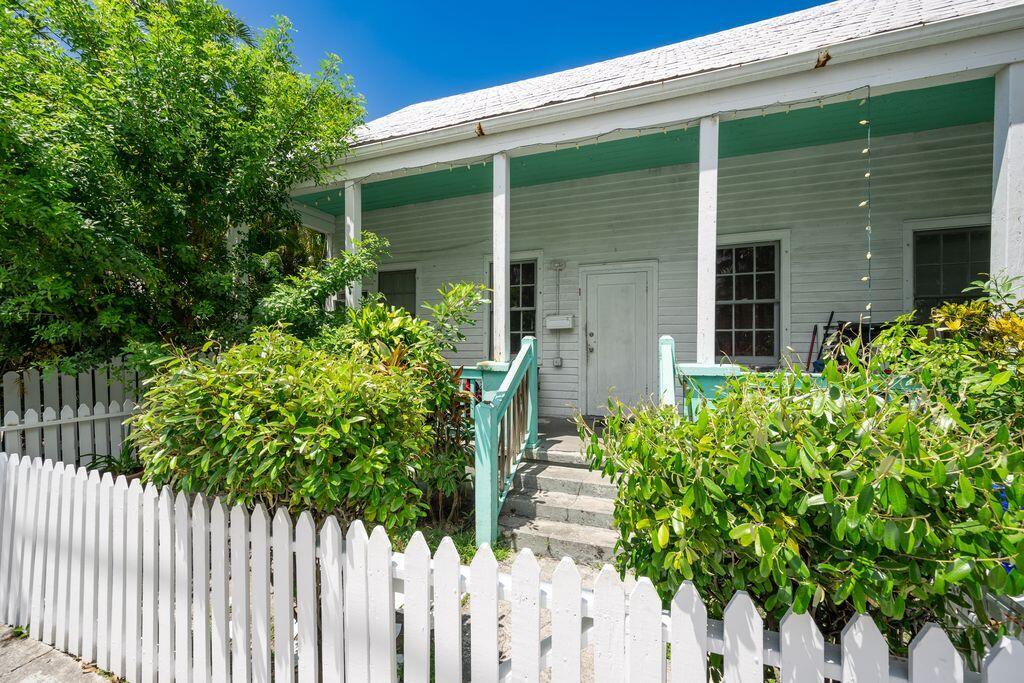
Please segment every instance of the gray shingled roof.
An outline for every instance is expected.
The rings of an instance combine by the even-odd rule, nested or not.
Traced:
[[[360,144],[391,139],[553,104],[571,101],[641,85],[833,46],[850,40],[1022,4],[1022,0],[839,0],[824,5],[651,50],[538,77],[412,105],[367,123],[356,132]]]

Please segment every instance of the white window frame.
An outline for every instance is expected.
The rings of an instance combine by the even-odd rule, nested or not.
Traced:
[[[419,261],[406,261],[402,262],[390,262],[386,264],[378,266],[377,273],[394,271],[411,270],[415,270],[415,290],[416,310],[412,312],[417,316],[421,316],[421,310],[423,302],[421,297],[422,293],[421,280],[421,267]],[[379,281],[375,273],[371,284],[364,282],[364,291],[379,293]]]
[[[903,313],[909,313],[914,310],[914,241],[915,233],[945,230],[965,229],[983,227],[991,227],[991,214],[971,214],[937,218],[915,219],[904,220],[903,228]]]
[[[787,228],[730,233],[718,233],[716,243],[716,253],[718,247],[731,247],[777,241],[779,249],[778,259],[779,333],[778,347],[779,355],[776,361],[781,367],[789,356],[793,354],[791,350],[791,253],[790,242],[791,230]],[[716,359],[718,353],[716,348]]]
[[[544,304],[543,291],[544,263],[543,250],[526,250],[510,252],[509,264],[518,261],[527,261],[532,260],[536,262],[536,328],[536,346],[538,365],[543,365],[543,357],[542,350],[544,342]],[[494,303],[488,303],[485,309],[484,320],[483,356],[485,361],[491,358],[492,307]],[[483,255],[484,275],[484,285],[493,281],[492,264],[492,254],[488,253]],[[509,357],[508,362],[512,362],[515,358]]]

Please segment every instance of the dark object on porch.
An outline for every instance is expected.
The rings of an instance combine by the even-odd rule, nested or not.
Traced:
[[[817,358],[813,364],[813,372],[821,372],[828,360],[834,358],[843,361],[842,348],[860,338],[862,349],[872,342],[891,323],[885,322],[873,323],[836,320],[832,319],[833,312],[823,330],[821,342],[818,351]]]

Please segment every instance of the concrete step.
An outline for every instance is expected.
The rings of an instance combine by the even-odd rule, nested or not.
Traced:
[[[616,486],[599,472],[581,468],[537,462],[524,462],[515,475],[514,487],[520,490],[529,491],[557,492],[573,495],[612,499],[616,496]]]
[[[611,561],[614,555],[614,546],[619,537],[616,531],[544,519],[530,519],[508,515],[498,520],[502,529],[510,538],[515,549],[530,548],[535,554],[559,558],[563,556],[570,556],[578,563],[598,563]]]
[[[505,500],[503,514],[531,519],[541,519],[606,529],[614,528],[613,515],[614,503],[611,499],[570,494],[554,491],[512,491]]]
[[[587,467],[587,463],[584,456],[581,452],[564,449],[550,449],[540,448],[535,452],[527,456],[526,460],[531,461],[578,467]]]

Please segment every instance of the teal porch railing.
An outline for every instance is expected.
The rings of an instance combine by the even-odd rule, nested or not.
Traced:
[[[472,413],[475,431],[474,488],[475,496],[476,544],[494,543],[498,532],[498,515],[524,453],[538,445],[538,362],[535,338],[523,338],[521,349],[511,364],[486,362],[463,371],[462,378],[479,387],[481,399],[474,403]]]
[[[659,400],[662,405],[673,405],[677,404],[676,393],[680,378],[684,378],[689,386],[694,390],[688,410],[690,415],[695,415],[699,409],[702,400],[713,401],[729,377],[746,371],[742,366],[731,364],[711,364],[677,363],[675,353],[675,340],[669,335],[662,335],[659,340]]]

